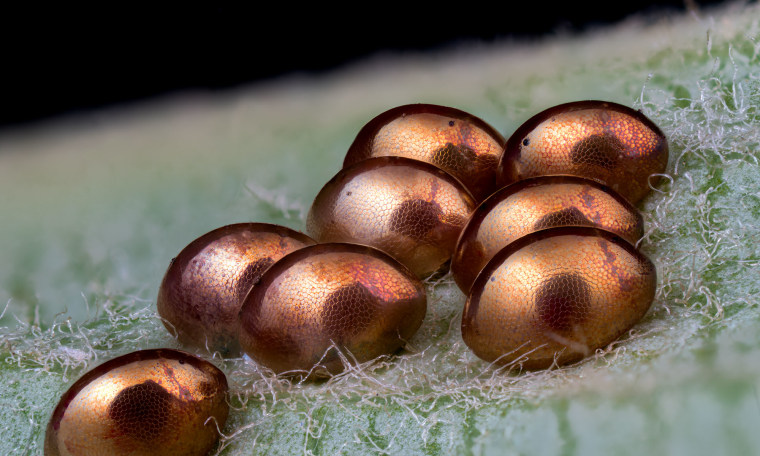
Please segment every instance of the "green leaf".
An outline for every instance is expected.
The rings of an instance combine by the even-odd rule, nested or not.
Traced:
[[[61,394],[87,370],[117,355],[150,347],[179,347],[156,317],[154,300],[163,274],[172,257],[197,236],[225,224],[247,221],[272,222],[303,230],[303,216],[320,187],[336,173],[355,134],[366,121],[392,106],[416,102],[450,105],[479,115],[507,136],[530,116],[554,104],[581,99],[605,99],[642,109],[666,134],[672,148],[667,180],[642,204],[647,230],[640,247],[658,266],[659,285],[652,311],[626,337],[577,365],[538,373],[496,371],[474,356],[462,342],[459,327],[464,297],[447,277],[429,285],[429,313],[405,353],[357,367],[324,383],[295,383],[271,376],[246,359],[223,359],[199,352],[225,370],[230,381],[232,411],[219,450],[224,455],[277,454],[751,454],[760,449],[760,313],[759,309],[760,139],[760,10],[755,3],[655,21],[634,20],[583,36],[559,36],[534,43],[505,43],[365,62],[321,77],[287,78],[220,95],[197,93],[62,120],[0,136],[0,303],[0,369],[4,385],[0,392],[0,454],[40,454],[45,426]]]

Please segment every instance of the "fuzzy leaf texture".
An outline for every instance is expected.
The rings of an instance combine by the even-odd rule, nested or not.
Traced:
[[[88,369],[125,352],[154,347],[183,348],[165,331],[154,310],[158,286],[170,259],[195,237],[222,225],[247,221],[278,223],[303,231],[305,213],[321,186],[338,171],[348,147],[363,123],[392,106],[420,102],[453,106],[480,116],[507,136],[534,113],[563,102],[600,98],[640,109],[664,130],[672,149],[667,177],[641,205],[647,229],[639,245],[658,267],[659,284],[652,310],[627,336],[575,366],[529,373],[496,371],[474,356],[462,341],[459,327],[464,297],[449,277],[428,284],[428,313],[422,327],[403,354],[356,367],[323,383],[295,383],[269,375],[249,362],[197,352],[227,372],[232,392],[230,417],[216,451],[221,455],[352,454],[751,454],[760,451],[760,307],[760,242],[760,9],[755,2],[661,20],[629,20],[618,26],[579,36],[549,38],[530,44],[511,42],[360,63],[320,77],[287,78],[220,95],[184,95],[64,120],[0,137],[0,373],[0,455],[41,454],[45,426],[61,394]]]

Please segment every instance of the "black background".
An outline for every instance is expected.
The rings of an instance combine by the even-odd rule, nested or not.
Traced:
[[[570,0],[557,4],[538,1],[522,3],[504,2],[500,11],[471,2],[448,6],[433,4],[424,10],[399,4],[356,2],[354,10],[327,9],[321,4],[304,7],[284,3],[267,9],[232,7],[167,7],[135,9],[114,7],[72,10],[68,7],[37,6],[33,9],[0,11],[0,76],[2,101],[0,128],[8,128],[60,115],[187,89],[219,90],[295,72],[320,73],[378,53],[414,52],[440,49],[460,44],[485,43],[506,39],[522,41],[578,32],[615,23],[635,13],[654,21],[663,16],[688,10],[682,0],[660,2],[608,2],[601,8]],[[699,11],[711,1],[688,2],[690,10]]]

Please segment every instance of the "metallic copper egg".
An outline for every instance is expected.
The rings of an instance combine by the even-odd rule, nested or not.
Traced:
[[[240,349],[237,342],[238,316],[243,299],[265,270],[275,262],[287,254],[305,246],[315,244],[314,240],[301,233],[282,226],[260,223],[241,223],[222,227],[205,234],[185,247],[169,266],[160,287],[157,300],[158,311],[169,331],[177,334],[182,342],[190,345],[209,348],[227,353],[235,353]]]
[[[598,180],[621,194],[635,204],[649,192],[649,175],[664,173],[668,160],[668,144],[662,131],[649,119],[640,112],[619,104],[593,100],[562,104],[541,112],[524,123],[509,139],[499,165],[497,180],[503,185],[534,176],[557,174],[571,174]],[[659,178],[652,177],[651,184],[656,184]]]
[[[481,201],[495,190],[496,167],[504,149],[505,139],[495,129],[478,117],[455,108],[426,104],[413,104],[393,108],[377,116],[364,126],[349,149],[344,162],[344,168],[371,157],[386,156],[400,156],[431,163],[459,179],[477,201]]]
[[[458,180],[431,164],[400,157],[378,157],[362,161],[342,170],[324,186],[315,199],[307,218],[307,232],[319,242],[343,242],[365,244],[384,251],[422,277],[438,270],[450,259],[460,232],[476,204]]]
[[[240,315],[241,323],[240,342],[243,349],[254,359],[278,373],[286,372],[300,374],[311,371],[311,376],[323,376],[340,372],[344,366],[336,350],[330,349],[333,344],[347,356],[349,361],[363,362],[398,350],[412,337],[420,326],[426,312],[426,294],[422,283],[405,267],[386,254],[366,246],[334,243],[311,246],[287,255],[268,270],[245,300]]]
[[[451,270],[454,278],[461,290],[467,294],[473,281],[489,260],[501,249],[518,238],[535,231],[558,226],[591,226],[613,232],[634,245],[643,234],[643,219],[637,209],[621,196],[610,189],[594,181],[574,176],[544,176],[523,180],[502,189],[491,196],[476,209],[463,230],[452,258]]]
[[[652,303],[656,286],[656,273],[653,263],[626,241],[606,231],[585,227],[562,227],[535,232],[517,240],[495,255],[474,282],[462,317],[462,334],[465,342],[481,359],[501,365],[517,362],[527,369],[540,369],[576,361],[607,345],[625,333],[644,316]]]
[[[49,456],[130,455],[136,456],[165,455],[207,455],[219,438],[217,428],[222,429],[227,419],[229,406],[226,401],[228,385],[224,374],[215,366],[188,353],[169,349],[154,349],[134,352],[109,361],[89,371],[69,388],[56,407],[47,428],[44,453]]]

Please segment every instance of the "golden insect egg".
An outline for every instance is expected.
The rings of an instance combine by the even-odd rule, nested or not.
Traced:
[[[495,129],[478,117],[454,108],[428,104],[412,104],[393,108],[377,116],[363,127],[349,149],[344,161],[344,168],[371,157],[386,156],[401,156],[430,163],[442,169],[460,180],[477,201],[481,201],[495,190],[496,167],[504,149],[505,139]]]
[[[157,308],[168,330],[177,334],[181,342],[189,345],[209,348],[227,353],[234,353],[240,350],[237,341],[238,316],[243,299],[265,270],[285,255],[305,246],[315,244],[314,240],[301,233],[282,226],[260,223],[242,223],[225,226],[214,230],[189,243],[171,263],[166,272],[158,293]]]
[[[543,176],[519,181],[493,194],[476,209],[461,234],[452,259],[451,272],[459,288],[467,294],[473,281],[489,260],[502,248],[526,234],[548,228],[562,226],[591,226],[613,232],[634,245],[643,234],[643,220],[639,211],[620,195],[595,181],[573,176]]]
[[[501,365],[517,362],[527,369],[540,369],[577,361],[619,338],[643,317],[651,305],[656,287],[656,273],[653,263],[626,241],[607,231],[585,227],[560,227],[532,233],[512,243],[493,257],[474,282],[462,317],[462,333],[465,343],[483,360]]]
[[[315,199],[307,217],[307,231],[317,242],[341,242],[365,244],[384,251],[422,277],[438,270],[450,259],[458,237],[476,203],[458,180],[431,164],[400,157],[378,157],[362,161],[342,170],[324,186]]]
[[[398,350],[412,337],[420,326],[426,312],[426,295],[422,283],[412,272],[389,256],[371,247],[350,244],[330,243],[307,247],[286,256],[270,268],[245,300],[240,315],[241,323],[240,342],[243,349],[254,359],[278,373],[310,374],[317,377],[341,372],[344,366],[336,348],[343,352],[349,361],[364,362]]]
[[[598,180],[621,194],[635,204],[650,191],[650,175],[664,173],[668,160],[668,144],[662,131],[649,119],[640,112],[616,103],[590,100],[563,104],[546,110],[532,117],[516,130],[507,142],[505,151],[499,163],[498,180],[503,185],[534,176],[557,174],[571,174]],[[659,177],[652,177],[651,184],[656,184]]]
[[[225,375],[215,366],[188,353],[169,349],[155,349],[134,352],[111,360],[89,371],[69,388],[56,407],[47,428],[45,440],[45,456],[131,455],[136,456],[169,455],[206,455],[215,444],[226,421],[229,409],[226,399],[228,386]]]

